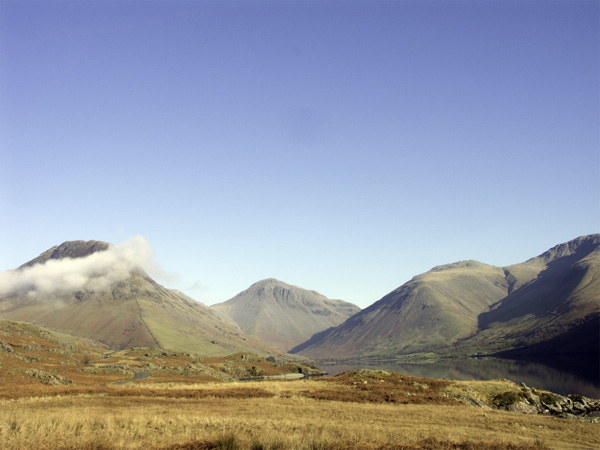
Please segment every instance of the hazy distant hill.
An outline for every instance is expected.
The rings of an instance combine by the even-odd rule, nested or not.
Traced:
[[[599,330],[589,325],[600,312],[600,235],[589,235],[557,246],[542,254],[523,263],[502,268],[471,261],[467,261],[436,267],[430,271],[416,277],[335,328],[318,334],[291,351],[314,358],[335,358],[379,356],[389,356],[431,351],[444,354],[486,353],[521,348],[538,354],[561,353],[583,353],[599,358],[590,342],[598,339]],[[583,328],[592,333],[588,339],[581,339]],[[543,345],[554,342],[562,345]]]
[[[316,333],[340,324],[349,317],[358,312],[360,308],[350,303],[339,300],[331,300],[317,292],[304,289],[273,279],[267,279],[258,282],[226,302],[214,305],[213,308],[230,316],[244,332],[258,337],[265,342],[286,351],[306,340]]]
[[[109,244],[95,241],[66,242],[43,253],[17,270],[3,273],[4,284],[12,287],[0,296],[0,318],[33,323],[71,335],[91,338],[117,349],[139,346],[156,347],[172,350],[201,353],[207,355],[224,355],[242,351],[266,355],[280,353],[275,349],[268,346],[255,337],[246,335],[238,328],[221,320],[207,307],[174,290],[167,289],[157,283],[131,261],[131,249],[126,248],[120,252],[114,252]]]

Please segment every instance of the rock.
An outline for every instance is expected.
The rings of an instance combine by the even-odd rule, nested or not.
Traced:
[[[453,398],[467,405],[485,409],[491,409],[488,405],[472,397],[465,396],[456,394],[441,394],[446,397],[451,398]]]
[[[562,407],[557,403],[554,405],[545,405],[548,411],[552,414],[561,414],[563,411]]]
[[[5,342],[0,340],[0,351],[10,353],[14,352],[14,348],[9,344]]]
[[[39,378],[42,382],[42,383],[55,386],[58,385],[67,385],[72,384],[72,381],[58,374],[51,374],[35,369],[30,369],[26,371],[25,370],[25,374]]]
[[[512,404],[507,408],[509,411],[522,413],[529,414],[537,414],[539,409],[535,406],[525,402],[519,401],[521,402],[516,402]]]
[[[535,406],[538,407],[541,405],[540,397],[530,391],[529,391],[525,393],[525,397],[530,404]]]
[[[574,402],[573,405],[572,410],[577,413],[583,413],[587,412],[587,408],[581,403],[577,402]]]

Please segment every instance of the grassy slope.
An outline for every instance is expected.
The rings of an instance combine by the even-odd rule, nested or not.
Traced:
[[[147,298],[139,300],[143,318],[146,325],[158,342],[161,348],[196,353],[208,356],[222,355],[239,352],[253,352],[263,356],[276,355],[281,355],[280,351],[265,344],[255,337],[246,335],[238,328],[217,318],[208,308],[194,302],[183,302],[175,296],[164,298],[159,302]]]
[[[64,386],[65,389],[76,389],[93,386],[105,386],[112,382],[130,379],[135,371],[146,371],[151,373],[153,380],[158,381],[166,379],[173,380],[182,378],[189,382],[227,380],[262,375],[278,375],[284,373],[296,373],[300,370],[307,373],[311,371],[310,367],[284,359],[277,362],[269,362],[257,355],[246,353],[238,353],[215,357],[201,356],[187,353],[167,351],[161,349],[137,348],[118,351],[108,351],[105,347],[85,345],[73,337],[52,332],[44,328],[26,323],[0,320],[0,396],[25,396],[31,387],[42,387],[48,383]],[[48,375],[45,380],[26,372],[30,370],[40,371]],[[20,386],[17,391],[9,386]]]
[[[489,306],[506,295],[508,288],[502,269],[471,261],[438,267],[415,278],[351,318],[313,346],[309,345],[299,351],[302,355],[319,358],[334,357],[391,355],[427,351],[446,346],[471,335],[477,331],[477,316]]]

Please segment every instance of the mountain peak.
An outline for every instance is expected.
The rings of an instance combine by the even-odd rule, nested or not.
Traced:
[[[281,285],[290,286],[290,285],[274,278],[268,278],[261,280],[254,283],[250,286],[250,288],[255,287],[262,287],[274,285]]]
[[[546,263],[554,261],[561,258],[575,255],[581,258],[584,257],[593,251],[600,248],[600,234],[593,234],[591,235],[581,236],[568,242],[560,244],[550,249],[542,254],[538,257],[544,260]]]
[[[331,300],[318,292],[301,288],[272,278],[268,278],[252,284],[249,288],[227,301],[213,306],[214,309],[228,315],[245,332],[259,337],[264,341],[281,349],[286,350],[306,340],[315,333],[340,324],[349,317],[360,310],[357,306],[340,300]]]
[[[489,265],[479,262],[475,260],[466,260],[464,261],[460,261],[452,263],[441,265],[436,266],[431,269],[430,272],[438,272],[448,270],[463,268],[477,268],[490,267]]]
[[[32,260],[19,267],[22,268],[29,267],[38,264],[42,264],[50,260],[54,260],[66,258],[80,258],[85,257],[97,252],[107,250],[110,246],[110,244],[105,242],[93,240],[88,241],[78,240],[73,241],[67,241],[57,246],[51,248]]]

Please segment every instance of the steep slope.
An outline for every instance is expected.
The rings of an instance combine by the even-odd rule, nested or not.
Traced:
[[[314,334],[339,324],[360,310],[356,305],[339,300],[331,300],[317,292],[307,290],[273,279],[267,279],[258,282],[226,302],[213,305],[213,309],[220,311],[230,316],[244,332],[258,337],[265,342],[284,350],[288,350],[306,340]]]
[[[91,338],[116,349],[143,346],[213,355],[223,355],[238,352],[252,352],[262,355],[281,353],[252,336],[247,336],[237,328],[217,318],[210,309],[179,292],[165,289],[135,265],[136,259],[131,257],[129,249],[120,253],[108,244],[95,241],[73,241],[53,248],[11,273],[3,273],[5,282],[11,289],[0,296],[0,318],[33,323],[71,335]]]
[[[473,261],[466,261],[437,267],[427,273],[417,276],[369,307],[349,319],[337,328],[316,336],[290,352],[316,358],[343,358],[359,354],[363,356],[384,356],[419,352],[444,347],[462,338],[467,338],[478,331],[478,315],[506,295],[508,288],[502,269]]]
[[[431,351],[442,354],[487,353],[526,347],[547,353],[553,347],[541,344],[546,341],[561,342],[566,346],[566,339],[572,352],[576,347],[585,353],[594,346],[575,342],[569,336],[579,336],[575,328],[590,321],[600,310],[600,234],[582,237],[555,247],[541,255],[523,263],[501,268],[470,261],[436,267],[429,272],[418,276],[337,327],[318,334],[290,351],[314,358],[345,358],[350,357],[389,356]]]

